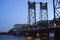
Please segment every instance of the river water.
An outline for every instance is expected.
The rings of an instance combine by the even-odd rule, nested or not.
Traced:
[[[7,35],[0,35],[0,40],[42,40],[40,38],[36,38],[30,37],[19,36]]]

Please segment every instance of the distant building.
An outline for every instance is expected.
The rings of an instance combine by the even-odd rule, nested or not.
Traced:
[[[29,27],[30,29],[30,25],[28,24],[15,24],[13,28],[7,33],[15,35],[20,35],[20,32],[23,31],[30,30]]]
[[[9,31],[21,31],[29,29],[27,27],[31,26],[28,24],[15,24],[14,27]]]

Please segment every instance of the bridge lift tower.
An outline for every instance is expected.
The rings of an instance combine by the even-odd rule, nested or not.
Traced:
[[[37,3],[28,1],[28,17],[29,21],[28,19],[28,24],[33,25],[31,24],[36,23],[36,11],[35,4]]]
[[[55,24],[59,24],[55,21],[60,18],[60,0],[53,0],[53,4],[54,16],[54,21],[53,25]]]
[[[48,28],[48,24],[47,26],[48,22],[48,13],[47,2],[45,3],[40,2],[40,17],[39,17],[41,21],[41,25],[43,28]],[[46,23],[43,23],[44,22]],[[44,26],[45,26],[46,27],[44,27]]]
[[[53,4],[54,12],[54,21],[57,25],[56,20],[58,18],[60,18],[60,0],[53,0]],[[59,37],[60,33],[60,30],[55,30],[55,40],[59,40],[60,39],[60,35]]]
[[[60,17],[60,0],[53,0],[53,4],[54,12],[54,20],[57,20],[55,19]]]
[[[46,3],[39,2],[39,3],[36,2],[31,2],[28,0],[28,24],[32,25],[35,23],[34,27],[36,27],[36,4],[39,4],[40,5],[40,15],[39,15],[40,17],[39,17],[41,20],[40,21],[41,21],[41,24],[42,26],[41,27],[43,26],[42,24],[43,20],[46,21],[44,25],[46,29],[46,26],[48,26],[48,25],[46,25],[46,23],[48,24],[48,9],[47,9],[47,2]],[[46,21],[47,20],[47,21]]]

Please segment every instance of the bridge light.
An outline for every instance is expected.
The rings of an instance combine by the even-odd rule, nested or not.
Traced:
[[[39,37],[39,33],[37,33],[37,37]]]
[[[53,23],[53,28],[56,28],[56,23]]]
[[[13,31],[15,32],[18,31],[14,29]]]

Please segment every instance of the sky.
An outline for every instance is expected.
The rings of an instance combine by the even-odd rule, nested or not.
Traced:
[[[12,28],[14,28],[12,27],[16,24],[27,24],[28,16],[28,3],[27,5],[28,1],[29,0],[0,0],[0,32],[6,32],[10,30]],[[47,1],[48,3],[48,16],[49,20],[53,19],[53,7],[52,0],[35,0],[37,2],[42,2],[40,1],[45,2]],[[39,5],[38,4],[36,5],[37,9],[36,7],[37,12],[36,10],[37,16],[37,21],[39,21],[39,17],[38,19],[39,15],[39,7],[38,9]],[[31,0],[31,2],[35,1],[33,0]]]

